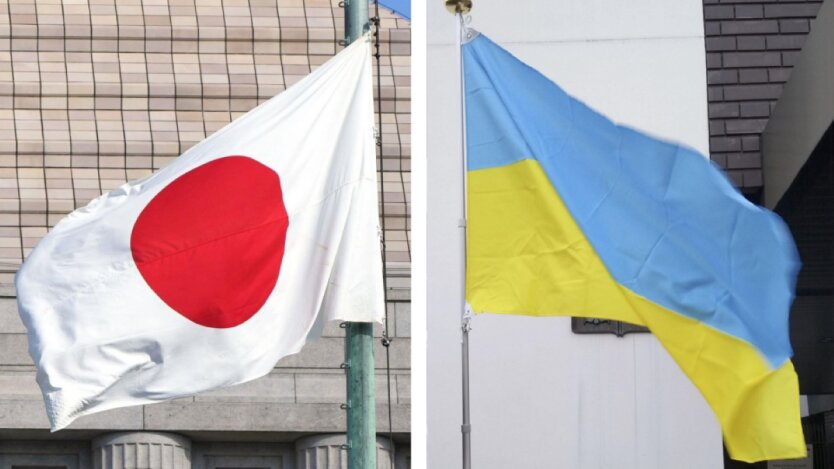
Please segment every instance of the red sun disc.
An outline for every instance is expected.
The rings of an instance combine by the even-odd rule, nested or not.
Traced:
[[[246,156],[229,156],[211,161],[180,176],[156,195],[143,210],[136,221],[131,234],[131,249],[133,258],[142,276],[153,291],[174,310],[195,323],[211,328],[229,328],[242,324],[260,310],[275,287],[283,258],[288,220],[278,175],[270,168]]]

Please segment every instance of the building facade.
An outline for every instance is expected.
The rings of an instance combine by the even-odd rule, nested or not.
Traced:
[[[0,4],[0,311],[0,468],[334,468],[345,467],[344,410],[343,333],[337,324],[328,325],[323,337],[296,355],[283,359],[268,376],[242,385],[159,404],[114,410],[79,419],[69,428],[51,435],[27,346],[25,330],[17,314],[13,281],[17,268],[48,229],[69,212],[121,184],[148,175],[224,125],[307,75],[341,49],[344,9],[334,0],[75,0],[11,1]],[[379,466],[403,468],[410,465],[410,26],[408,21],[381,7],[381,77],[382,145],[379,171],[386,253],[388,325],[392,341],[387,350],[377,340],[376,367]]]
[[[831,319],[834,311],[834,46],[834,2],[825,0],[810,24],[810,31],[780,96],[769,118],[761,139],[763,172],[764,176],[763,203],[781,215],[789,226],[796,242],[803,265],[797,284],[797,295],[791,311],[791,338],[794,349],[793,359],[799,378],[800,392],[806,396],[808,415],[803,419],[806,441],[810,445],[811,455],[805,467],[834,468],[834,355],[830,344],[834,341],[834,324]]]
[[[718,0],[704,0],[704,21],[709,108],[710,142],[710,156],[748,197],[761,203],[763,184],[761,135],[800,55],[823,0],[780,1]]]
[[[777,211],[791,227],[804,264],[791,317],[792,340],[802,396],[803,424],[811,455],[804,460],[766,462],[750,465],[730,460],[722,451],[721,432],[709,408],[652,337],[616,323],[558,318],[523,318],[483,315],[473,319],[470,350],[473,461],[476,467],[665,468],[829,468],[834,464],[834,414],[831,315],[834,293],[832,148],[834,18],[832,0],[704,0],[675,2],[644,0],[630,2],[565,0],[560,2],[474,3],[469,24],[559,84],[568,92],[620,123],[693,147],[716,162],[747,198]],[[429,466],[434,467],[459,456],[460,444],[460,414],[460,366],[438,364],[459,353],[460,319],[451,313],[460,309],[461,208],[447,201],[460,199],[460,123],[455,116],[429,122],[428,334]],[[429,7],[429,70],[446,70],[446,75],[428,76],[428,115],[435,116],[440,108],[459,109],[454,19],[440,8]]]
[[[570,318],[481,314],[473,318],[469,352],[473,468],[529,467],[646,469],[714,469],[723,465],[721,433],[716,419],[700,394],[651,334],[574,334]],[[707,84],[703,6],[700,1],[537,0],[521,2],[474,2],[469,25],[549,78],[568,93],[617,122],[662,138],[683,143],[706,155],[709,151]],[[427,288],[428,355],[427,359],[428,467],[458,467],[461,450],[461,406],[460,320],[463,291],[462,169],[460,108],[455,19],[440,4],[428,3],[427,92],[428,179]]]

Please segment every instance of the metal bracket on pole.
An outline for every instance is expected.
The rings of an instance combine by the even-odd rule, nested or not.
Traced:
[[[463,332],[466,333],[470,332],[472,329],[471,323],[474,316],[470,306],[467,302],[462,317],[461,327]]]

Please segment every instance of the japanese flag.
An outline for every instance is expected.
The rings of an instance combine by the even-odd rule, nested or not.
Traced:
[[[68,215],[37,245],[16,276],[19,311],[28,330],[29,346],[53,431],[66,427],[77,417],[109,409],[161,401],[252,380],[268,373],[280,358],[299,351],[330,320],[380,322],[384,311],[378,223],[370,52],[367,37],[357,41],[296,85],[226,126],[148,178],[126,184]]]

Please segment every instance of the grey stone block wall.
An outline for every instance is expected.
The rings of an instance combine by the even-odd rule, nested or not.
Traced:
[[[207,2],[190,0],[143,2],[138,0],[57,2],[24,1],[0,2],[0,112],[0,248],[0,469],[29,465],[92,469],[92,441],[115,432],[169,432],[187,437],[192,443],[194,467],[295,467],[295,440],[312,435],[345,432],[343,353],[343,332],[336,323],[326,326],[323,338],[277,364],[270,374],[253,382],[154,405],[118,409],[81,418],[66,430],[50,435],[23,326],[18,316],[13,285],[14,273],[41,237],[66,214],[120,184],[150,174],[233,119],[303,78],[339,50],[344,11],[338,0],[243,1]],[[394,341],[390,348],[392,431],[404,448],[409,442],[410,402],[410,22],[381,7],[381,88],[377,98],[381,108],[380,199],[385,216],[381,221],[386,237],[389,325]],[[385,352],[378,339],[376,347],[377,364],[378,430],[388,432],[388,389]]]
[[[758,198],[763,183],[761,149],[761,134],[790,74],[823,0],[704,0],[705,39],[709,108],[710,158],[724,169],[736,185],[753,198]]]
[[[280,361],[272,373],[255,381],[158,404],[117,409],[81,418],[58,434],[50,434],[40,391],[35,380],[35,368],[28,354],[25,330],[16,311],[16,300],[11,294],[0,298],[0,469],[32,467],[60,467],[70,469],[131,469],[135,468],[174,469],[232,467],[296,468],[297,461],[304,468],[343,468],[338,448],[305,448],[310,435],[339,439],[346,427],[346,415],[339,405],[345,401],[345,374],[339,367],[343,356],[343,330],[334,323],[325,328],[324,337],[310,344],[300,353]],[[393,342],[390,347],[391,430],[397,437],[397,469],[409,467],[410,395],[410,304],[406,291],[399,291],[389,303],[389,327]],[[380,468],[389,468],[388,417],[388,387],[385,350],[378,339],[376,349],[377,428],[380,435]],[[383,327],[377,326],[377,336],[381,335]]]
[[[113,410],[80,418],[69,428],[91,430],[212,431],[301,432],[328,433],[345,431],[345,415],[339,405],[345,401],[345,376],[340,367],[343,356],[343,331],[334,324],[326,329],[324,337],[306,346],[301,353],[287,357],[268,375],[255,381],[158,404]],[[0,392],[0,435],[14,435],[13,430],[46,430],[48,425],[40,391],[35,380],[35,368],[28,354],[25,330],[17,315],[15,299],[11,297],[0,298]],[[390,381],[393,432],[408,433],[410,424],[410,323],[406,317],[410,315],[410,302],[392,302],[389,306],[390,331],[393,341],[390,347]],[[381,433],[388,431],[388,386],[385,348],[376,340],[376,383],[378,428]]]

